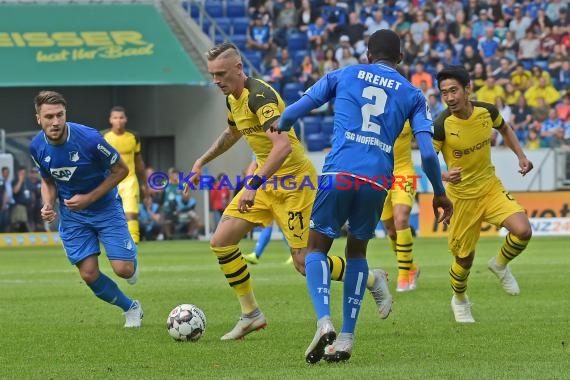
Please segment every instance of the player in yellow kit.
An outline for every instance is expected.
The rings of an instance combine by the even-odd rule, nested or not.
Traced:
[[[225,340],[235,340],[266,326],[266,320],[257,303],[252,287],[249,270],[238,245],[243,236],[257,225],[267,226],[275,220],[282,230],[290,248],[295,268],[304,275],[311,211],[318,184],[316,171],[295,134],[294,130],[285,133],[272,133],[271,126],[275,126],[285,107],[279,94],[264,81],[246,76],[243,70],[243,65],[237,48],[232,43],[221,43],[207,52],[208,68],[214,83],[226,96],[228,126],[209,149],[195,163],[191,171],[196,174],[189,180],[196,187],[199,183],[203,166],[229,149],[243,136],[257,158],[257,167],[253,177],[227,206],[211,240],[211,247],[229,284],[237,295],[241,308],[241,316],[235,327],[220,339]],[[389,293],[385,272],[381,270],[370,271],[367,281],[368,288],[376,302],[382,318],[386,318],[391,310],[392,298]],[[337,256],[330,256],[329,263],[332,279],[339,280],[343,279],[346,260]],[[314,186],[299,186],[305,181],[309,181]],[[190,186],[186,186],[184,192],[190,191]]]
[[[471,304],[466,294],[468,276],[475,256],[475,248],[480,235],[481,223],[485,221],[496,226],[503,226],[509,231],[498,254],[488,262],[488,269],[498,277],[506,293],[517,296],[520,291],[517,281],[511,272],[508,263],[519,255],[526,247],[532,235],[532,230],[524,209],[503,186],[496,174],[491,161],[491,148],[492,128],[496,129],[503,137],[506,145],[515,153],[519,162],[519,171],[523,176],[533,169],[533,164],[526,157],[513,130],[505,123],[496,107],[491,104],[469,100],[471,90],[469,73],[461,66],[450,66],[437,73],[437,81],[442,98],[449,108],[438,116],[434,123],[433,143],[437,152],[441,152],[449,169],[448,173],[442,173],[442,179],[448,183],[446,190],[449,197],[453,202],[455,212],[451,219],[448,240],[449,248],[454,258],[449,274],[453,295],[451,305],[456,321],[462,323],[471,323],[475,322],[471,312]]]
[[[119,183],[118,190],[121,197],[128,225],[129,231],[134,241],[138,244],[140,240],[139,225],[138,219],[140,198],[140,189],[143,189],[143,194],[147,194],[147,185],[145,167],[141,152],[141,146],[139,136],[131,131],[126,129],[127,119],[125,108],[118,106],[114,106],[110,112],[109,121],[111,128],[102,132],[104,139],[119,152],[129,169],[129,173],[125,179]]]
[[[381,216],[382,221],[385,227],[393,249],[396,254],[398,266],[397,292],[404,292],[416,289],[420,271],[418,266],[414,263],[413,250],[413,237],[409,222],[411,210],[415,200],[416,190],[415,172],[411,152],[413,135],[409,121],[406,121],[405,125],[394,146],[394,175],[396,179],[395,184],[388,193]]]

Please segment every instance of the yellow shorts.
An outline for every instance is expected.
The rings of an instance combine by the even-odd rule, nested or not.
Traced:
[[[393,218],[393,206],[397,204],[406,205],[411,208],[414,203],[416,195],[416,189],[414,188],[412,180],[406,180],[405,184],[403,188],[397,185],[388,192],[384,205],[380,219],[383,221]]]
[[[452,255],[462,258],[468,256],[475,248],[480,236],[481,224],[484,221],[497,227],[501,227],[505,219],[514,214],[520,212],[525,212],[525,210],[512,196],[503,186],[498,179],[490,184],[489,191],[483,196],[471,199],[459,199],[449,194],[448,195],[454,206],[454,213],[451,220],[448,235],[448,245]]]
[[[269,183],[265,183],[265,189],[259,188],[256,195],[253,207],[246,213],[239,213],[238,206],[240,197],[245,189],[241,190],[232,200],[225,210],[223,214],[229,216],[245,220],[257,225],[268,226],[275,220],[281,229],[288,243],[291,248],[305,248],[308,244],[309,226],[312,208],[318,184],[316,171],[312,165],[308,165],[308,169],[301,174],[296,175],[294,179],[287,179],[286,187],[290,189],[292,183],[296,184],[292,190],[288,190],[281,185],[281,180],[276,187]],[[306,178],[310,178],[312,186],[300,186]]]
[[[118,188],[119,195],[121,196],[123,207],[125,213],[132,213],[139,214],[140,193],[138,181],[136,178],[127,177],[119,183]]]

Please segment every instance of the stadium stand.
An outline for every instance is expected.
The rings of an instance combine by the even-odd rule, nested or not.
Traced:
[[[570,35],[568,2],[520,1],[503,2],[493,1],[442,0],[436,1],[413,0],[409,1],[355,0],[340,1],[320,0],[277,0],[271,1],[209,0],[204,3],[204,8],[230,40],[235,43],[263,78],[281,93],[287,104],[296,101],[311,84],[311,72],[315,71],[320,76],[351,62],[365,62],[367,37],[378,27],[388,27],[401,35],[404,58],[400,65],[410,80],[421,63],[424,81],[420,79],[417,84],[427,98],[432,94],[441,102],[435,80],[437,71],[449,64],[463,64],[473,77],[475,101],[478,96],[496,104],[504,119],[512,125],[523,145],[529,148],[570,146]],[[332,133],[332,107],[328,107],[318,129],[312,116],[305,119],[303,136],[309,151],[327,149]],[[248,50],[248,41],[265,38],[270,47],[263,50]],[[199,1],[183,1],[183,5],[194,19],[198,19]],[[349,48],[351,59],[342,58],[343,48]],[[502,145],[499,134],[492,144]],[[227,38],[213,37],[216,44]],[[375,19],[375,12],[381,12],[382,17]],[[262,36],[261,30],[269,31],[269,35]],[[208,25],[202,29],[211,33]],[[490,77],[500,82],[487,81]],[[334,53],[331,58],[328,49]]]

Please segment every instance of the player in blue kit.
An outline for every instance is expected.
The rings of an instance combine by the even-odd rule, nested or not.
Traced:
[[[312,211],[307,255],[305,261],[306,281],[317,316],[317,331],[305,354],[308,363],[315,363],[324,357],[328,361],[343,361],[351,358],[356,324],[365,289],[368,270],[366,251],[368,240],[373,237],[390,183],[393,170],[393,145],[408,118],[411,123],[412,129],[420,149],[424,169],[434,189],[433,208],[438,220],[447,223],[453,212],[452,204],[445,194],[438,159],[432,144],[433,125],[429,107],[420,90],[413,87],[395,68],[402,58],[400,51],[400,38],[392,30],[378,30],[371,36],[368,45],[368,64],[353,65],[327,74],[308,90],[302,98],[284,111],[278,125],[278,131],[288,131],[297,119],[334,98],[334,135],[332,148],[325,160],[321,181],[327,181],[327,190],[319,188]],[[337,336],[330,318],[330,277],[327,256],[333,241],[347,220],[349,225],[346,249],[346,265],[343,302],[343,321],[341,333]],[[439,208],[443,208],[443,215],[439,216]]]
[[[42,218],[51,223],[56,219],[55,203],[58,198],[60,218],[59,233],[69,261],[78,268],[81,277],[97,297],[122,309],[126,319],[124,327],[140,327],[143,314],[141,303],[126,296],[112,279],[100,272],[98,262],[101,242],[104,246],[114,272],[132,285],[138,278],[137,257],[137,248],[129,233],[125,216],[116,186],[128,173],[128,168],[119,155],[101,136],[97,130],[78,124],[66,122],[66,101],[60,93],[42,90],[35,98],[36,118],[43,131],[36,135],[30,145],[31,157],[42,175],[41,190],[43,205],[41,210]]]

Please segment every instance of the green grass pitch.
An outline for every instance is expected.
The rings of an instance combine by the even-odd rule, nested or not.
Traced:
[[[470,278],[468,292],[477,324],[461,326],[454,322],[450,306],[451,291],[449,285],[448,270],[451,259],[443,239],[417,239],[415,245],[416,260],[421,266],[422,273],[417,291],[403,294],[395,293],[396,261],[385,240],[373,240],[369,247],[369,266],[389,270],[395,303],[388,320],[379,320],[371,297],[366,295],[357,328],[354,352],[349,362],[340,364],[319,363],[312,366],[305,363],[303,354],[315,331],[315,318],[303,278],[284,262],[288,255],[282,242],[276,241],[269,245],[260,265],[250,266],[255,293],[268,321],[268,329],[250,335],[243,341],[222,342],[218,339],[233,326],[239,316],[238,304],[206,242],[187,241],[142,243],[139,250],[140,280],[134,287],[113,275],[104,256],[100,262],[103,271],[112,277],[129,296],[141,300],[145,313],[142,329],[124,330],[122,311],[95,298],[81,280],[75,268],[69,265],[61,248],[25,248],[0,251],[0,378],[69,379],[105,378],[130,379],[186,378],[217,379],[570,379],[570,249],[570,237],[534,238],[526,252],[512,264],[512,269],[521,287],[521,296],[513,297],[503,292],[498,281],[486,268],[486,262],[500,247],[502,238],[481,239]],[[165,322],[169,311],[179,303],[194,303],[204,310],[208,323],[205,335],[196,343],[177,343],[166,333]],[[332,302],[333,321],[338,330],[341,326],[341,285],[334,282]],[[333,254],[344,252],[344,240],[338,240],[333,246]],[[251,252],[253,241],[244,241],[241,247],[244,253]]]

